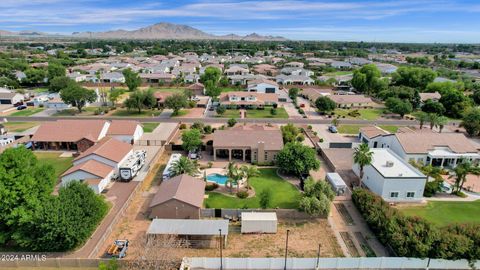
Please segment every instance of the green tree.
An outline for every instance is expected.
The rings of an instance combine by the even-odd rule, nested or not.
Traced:
[[[454,91],[450,91],[443,93],[439,101],[444,107],[446,111],[445,115],[455,118],[461,118],[465,110],[471,106],[469,101],[465,95],[464,94],[464,93],[457,90],[452,90]]]
[[[277,165],[283,172],[300,176],[303,174],[308,174],[310,170],[316,170],[320,168],[320,163],[316,156],[315,150],[309,147],[297,142],[292,142],[285,144],[284,148],[278,153],[275,160]]]
[[[288,90],[288,94],[291,99],[295,101],[296,100],[298,95],[300,91],[299,88],[293,87]]]
[[[455,91],[457,90],[462,92],[464,87],[462,83],[456,83],[447,81],[445,82],[433,82],[428,84],[426,88],[426,92],[432,93],[437,92],[441,94],[442,95],[445,93]]]
[[[202,137],[200,130],[198,129],[191,129],[183,132],[181,137],[182,141],[182,147],[187,151],[199,150],[202,144],[201,135]]]
[[[429,113],[433,113],[438,115],[442,115],[445,113],[445,109],[442,103],[429,99],[425,101],[426,102],[422,105],[421,110],[424,112]]]
[[[73,181],[65,187],[60,188],[58,196],[51,196],[37,213],[35,222],[31,224],[31,237],[36,240],[29,243],[28,248],[37,251],[62,251],[71,250],[83,244],[91,235],[108,211],[108,206],[101,195],[97,195],[84,183],[77,181]],[[82,226],[77,225],[82,224]]]
[[[109,100],[112,104],[112,106],[116,106],[116,104],[121,95],[124,93],[123,89],[117,88],[112,88],[109,94],[108,98]]]
[[[81,114],[83,107],[89,103],[94,102],[97,98],[97,94],[92,90],[86,89],[75,83],[74,84],[70,84],[65,88],[60,91],[60,96],[62,100],[66,103],[78,108],[77,109]]]
[[[216,109],[216,113],[219,115],[223,115],[226,111],[226,110],[225,106],[221,105],[219,105]]]
[[[170,172],[172,177],[184,174],[187,174],[193,177],[194,176],[198,175],[199,171],[199,164],[195,161],[193,161],[184,156],[181,156],[179,160],[175,161],[172,165]]]
[[[144,107],[145,108],[144,102],[145,98],[145,96],[143,92],[141,91],[136,91],[131,94],[130,95],[124,102],[125,107],[129,110],[135,109],[138,110],[139,115]]]
[[[316,99],[315,104],[316,108],[321,112],[329,112],[335,110],[336,106],[336,103],[328,97],[326,96],[321,96]]]
[[[168,96],[165,100],[165,107],[173,110],[173,115],[178,115],[179,111],[183,108],[185,108],[188,104],[187,99],[184,95],[180,94],[173,94],[175,95]]]
[[[66,68],[62,65],[58,63],[50,62],[47,69],[47,75],[49,82],[53,79],[57,77],[65,77],[66,75]]]
[[[25,71],[25,73],[26,77],[22,80],[22,83],[28,85],[37,85],[43,83],[47,75],[47,72],[43,69],[39,68],[39,69],[30,68]]]
[[[231,127],[235,126],[237,122],[236,119],[232,118],[230,118],[227,123],[229,127]]]
[[[360,69],[354,71],[353,77],[351,82],[353,87],[358,91],[364,93],[371,94],[379,92],[381,87],[379,87],[381,83],[380,82],[381,73],[379,69],[373,64],[363,65]]]
[[[413,111],[413,107],[409,101],[404,101],[398,98],[395,98],[391,97],[393,98],[388,98],[385,103],[385,105],[390,112],[398,114],[403,118],[405,114],[411,113]]]
[[[417,121],[419,121],[420,129],[422,129],[426,121],[427,123],[428,119],[428,114],[422,111],[423,112],[418,112],[416,116]]]
[[[480,132],[480,108],[471,108],[466,111],[466,112],[463,117],[461,124],[461,126],[465,128],[466,132],[471,136],[475,136],[479,134]]]
[[[429,68],[409,67],[403,66],[398,68],[396,72],[392,74],[392,83],[395,85],[402,85],[414,88],[425,89],[429,83],[433,82],[437,75],[434,71]]]
[[[335,194],[328,183],[325,181],[314,181],[310,176],[305,182],[304,188],[304,192],[300,201],[299,205],[299,209],[313,216],[323,215],[324,216],[328,215],[330,208],[331,202],[334,198]]]
[[[75,82],[69,78],[65,76],[60,76],[62,77],[56,77],[50,80],[49,81],[49,91],[52,92],[58,93],[59,92],[63,89],[67,87],[72,84],[75,84]]]
[[[300,129],[295,126],[291,123],[286,124],[288,125],[281,126],[281,130],[284,143],[292,142],[296,141],[297,136],[302,133],[301,132]]]
[[[204,84],[209,81],[213,82],[216,85],[219,81],[221,77],[222,73],[220,69],[212,66],[206,68],[204,74],[203,73],[200,77],[200,81]]]
[[[439,133],[441,133],[443,130],[446,124],[447,125],[449,121],[449,119],[447,117],[443,116],[439,116],[437,119],[437,125],[439,129]]]
[[[215,98],[216,98],[221,94],[221,90],[214,81],[208,80],[210,81],[205,82],[204,84],[206,91],[205,89],[205,94],[210,97]]]
[[[260,172],[256,166],[252,166],[242,165],[240,168],[241,171],[246,179],[247,187],[250,187],[250,181],[249,183],[250,178],[255,177],[260,175]]]
[[[140,76],[135,72],[131,70],[133,69],[128,68],[124,70],[123,71],[122,73],[125,79],[125,83],[130,91],[134,91],[135,90],[140,86],[142,81],[141,80]]]
[[[359,187],[360,185],[361,187],[364,174],[364,167],[369,165],[372,163],[373,157],[373,153],[370,149],[368,145],[369,144],[363,143],[358,146],[358,147],[354,149],[354,154],[353,156],[354,164],[358,165],[359,169]]]
[[[466,178],[469,174],[480,175],[480,167],[477,166],[466,160],[462,160],[453,170],[454,174],[449,177],[455,180],[454,186],[452,190],[452,194],[460,193],[466,180]]]

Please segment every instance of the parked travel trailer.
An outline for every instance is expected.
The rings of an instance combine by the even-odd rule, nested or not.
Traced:
[[[142,150],[138,150],[133,153],[119,168],[119,172],[120,180],[123,181],[129,181],[133,179],[138,173],[145,163],[146,155],[146,151]]]
[[[163,172],[163,180],[166,180],[170,178],[171,176],[171,169],[174,163],[179,160],[182,155],[180,154],[172,154]]]

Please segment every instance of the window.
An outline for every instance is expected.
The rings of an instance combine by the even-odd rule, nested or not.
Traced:
[[[399,194],[398,192],[391,192],[390,195],[391,198],[398,198]]]
[[[415,194],[415,192],[407,192],[406,195],[407,198],[414,198]]]

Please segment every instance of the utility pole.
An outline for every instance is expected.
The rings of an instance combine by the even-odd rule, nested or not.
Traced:
[[[319,244],[318,247],[317,257],[316,264],[316,269],[318,269],[319,265],[319,261],[321,248],[321,244]]]
[[[289,234],[290,230],[288,229],[287,228],[286,234],[286,238],[285,253],[284,266],[284,270],[288,269],[287,268],[287,262],[288,250],[288,246]]]
[[[219,229],[220,243],[220,270],[223,270],[223,257],[222,250],[223,242],[222,231],[223,230]]]

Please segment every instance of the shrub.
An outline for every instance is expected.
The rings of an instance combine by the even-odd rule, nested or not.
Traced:
[[[230,118],[227,123],[229,127],[231,127],[236,126],[234,125],[238,122],[233,118]]]
[[[271,196],[271,190],[269,189],[265,189],[261,191],[259,195],[260,199],[260,201],[259,202],[262,209],[266,209],[270,206],[272,194]]]
[[[184,123],[182,123],[181,125],[180,123],[179,129],[182,130],[186,129],[187,127],[188,126]]]
[[[216,183],[208,183],[205,187],[205,191],[212,191],[218,188],[220,186]]]
[[[213,133],[213,130],[211,126],[209,125],[208,125],[203,128],[203,132],[206,134],[210,134]]]
[[[248,192],[246,191],[240,191],[236,193],[236,196],[241,199],[244,199],[248,197]]]

